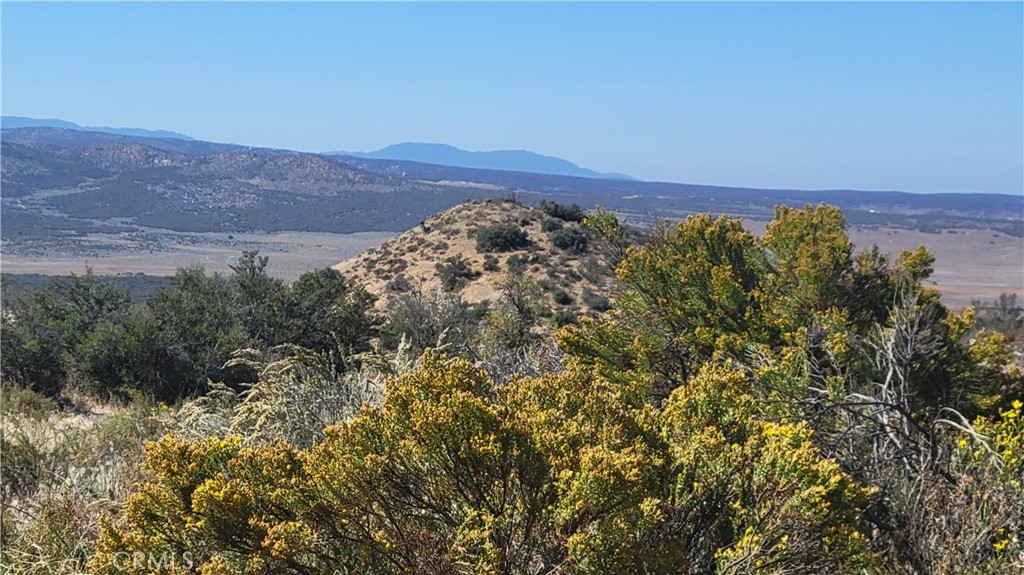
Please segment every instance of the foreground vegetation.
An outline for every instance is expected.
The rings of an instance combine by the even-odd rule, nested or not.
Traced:
[[[590,213],[582,222],[615,258],[622,287],[606,313],[544,336],[542,292],[519,273],[504,276],[501,301],[470,308],[451,293],[407,294],[380,319],[371,310],[372,297],[330,271],[313,272],[289,287],[265,276],[265,260],[247,252],[228,279],[185,269],[150,302],[133,306],[89,275],[7,308],[4,318],[3,563],[12,572],[185,573],[1002,573],[1024,570],[1024,378],[1004,335],[978,327],[972,309],[952,314],[926,285],[933,259],[923,247],[891,261],[876,248],[855,255],[837,208],[778,209],[763,239],[750,235],[737,220],[700,215],[656,230],[646,243],[625,249],[623,229],[609,212]],[[52,396],[87,403],[89,394],[115,398],[126,405],[95,424],[58,427]],[[1014,303],[1005,301],[1007,319],[1013,326]]]

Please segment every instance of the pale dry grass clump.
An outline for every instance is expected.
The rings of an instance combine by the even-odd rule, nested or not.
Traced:
[[[0,556],[4,573],[19,574],[47,573],[52,574],[83,573],[98,534],[101,518],[113,512],[145,475],[140,466],[144,444],[164,433],[165,410],[137,396],[130,406],[105,405],[78,398],[71,401],[73,409],[58,409],[57,402],[19,388],[5,387],[3,391],[2,413],[3,421],[0,433]]]
[[[240,436],[247,444],[281,440],[299,448],[306,448],[322,440],[326,426],[355,417],[363,405],[378,404],[383,396],[384,376],[370,368],[340,370],[332,354],[315,352],[289,345],[280,347],[266,353],[251,349],[237,350],[227,366],[247,366],[257,374],[257,381],[237,391],[218,383],[212,383],[209,393],[184,404],[170,420],[175,434],[187,438]]]

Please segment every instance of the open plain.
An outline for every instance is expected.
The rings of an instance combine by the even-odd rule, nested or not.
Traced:
[[[32,273],[58,275],[83,272],[88,267],[98,274],[138,273],[161,276],[173,275],[178,268],[202,264],[208,271],[227,272],[244,250],[256,250],[269,257],[268,271],[289,282],[308,270],[330,266],[351,258],[394,237],[393,232],[364,232],[344,234],[313,232],[251,233],[187,233],[159,230],[146,235],[143,242],[137,234],[93,234],[80,237],[72,244],[29,251],[21,249],[10,252],[5,248],[0,256],[0,270],[7,273]],[[935,271],[930,281],[943,293],[943,301],[952,308],[963,308],[978,299],[988,303],[1003,293],[1014,293],[1024,297],[1024,238],[984,229],[955,229],[932,233],[898,228],[851,226],[847,231],[858,250],[877,245],[893,258],[902,250],[924,245],[936,256]],[[745,225],[756,234],[763,233],[765,222],[745,220]]]

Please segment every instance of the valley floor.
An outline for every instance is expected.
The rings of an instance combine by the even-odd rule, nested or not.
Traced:
[[[87,265],[99,274],[140,273],[172,276],[179,267],[201,264],[209,271],[229,272],[243,250],[257,250],[270,257],[268,272],[289,282],[309,270],[333,265],[378,245],[396,235],[389,232],[369,232],[346,234],[291,232],[270,234],[180,233],[161,230],[145,234],[95,234],[78,238],[71,244],[34,247],[4,243],[0,269],[8,273],[66,274],[83,272]],[[925,245],[936,256],[934,284],[942,293],[945,303],[954,308],[966,307],[974,298],[989,302],[1003,293],[1017,293],[1024,297],[1024,239],[982,229],[948,230],[936,234],[904,229],[851,226],[848,232],[858,249],[876,244],[894,257],[900,250]],[[762,234],[765,223],[747,220],[743,224],[754,233]]]
[[[391,232],[366,232],[343,234],[302,232],[265,233],[179,233],[162,230],[145,235],[144,242],[135,234],[95,234],[81,238],[73,244],[35,249],[19,246],[9,250],[5,241],[0,267],[5,273],[32,273],[58,275],[82,273],[87,266],[98,274],[137,273],[172,276],[178,268],[201,264],[210,272],[230,272],[229,266],[236,263],[243,250],[258,250],[262,255],[269,256],[268,272],[287,281],[294,281],[304,272],[333,265],[378,245],[394,236]]]

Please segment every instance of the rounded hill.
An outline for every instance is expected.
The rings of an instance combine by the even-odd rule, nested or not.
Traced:
[[[386,306],[391,298],[413,291],[428,293],[444,291],[457,293],[467,303],[495,301],[500,297],[499,280],[510,273],[520,273],[535,280],[547,294],[551,308],[575,314],[595,314],[608,308],[608,294],[618,285],[613,268],[600,239],[582,225],[583,213],[578,207],[545,202],[542,208],[529,207],[509,198],[469,201],[434,215],[416,227],[356,257],[337,264],[335,268],[381,297],[377,305]]]

